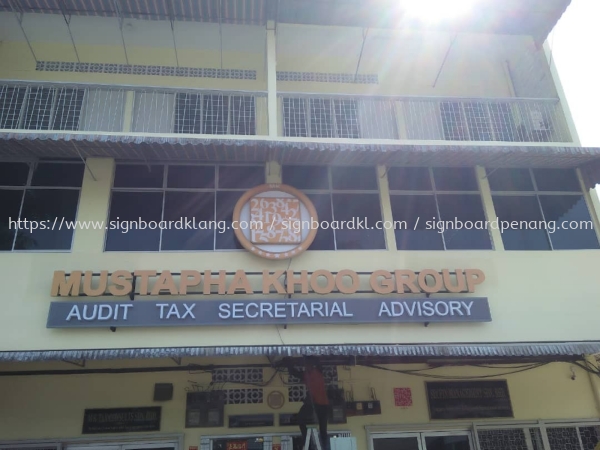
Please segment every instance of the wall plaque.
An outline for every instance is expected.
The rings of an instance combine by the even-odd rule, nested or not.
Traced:
[[[488,381],[433,382],[426,382],[426,388],[430,415],[431,419],[468,419],[513,417],[513,412],[506,380],[492,380]]]
[[[109,433],[136,432],[160,431],[161,407],[141,407],[137,408],[94,409],[85,409],[82,434]]]

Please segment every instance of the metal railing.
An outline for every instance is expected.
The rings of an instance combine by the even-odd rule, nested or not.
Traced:
[[[340,139],[488,142],[572,142],[567,122],[558,99],[521,99],[513,98],[491,99],[391,97],[315,94],[279,93],[280,135],[288,137]],[[106,132],[125,132],[151,134],[234,135],[268,135],[267,96],[265,92],[219,91],[184,89],[51,83],[39,84],[23,82],[0,84],[0,129],[27,130]]]
[[[182,89],[150,88],[69,84],[38,84],[24,83],[0,85],[0,129],[26,130],[112,132],[156,133],[161,134],[194,134],[255,135],[266,134],[267,128],[266,94],[258,92],[237,92]]]
[[[385,97],[375,97],[340,95],[292,94],[280,94],[280,110],[283,136],[323,138],[464,141],[545,142],[573,142],[558,99],[514,99],[510,98],[492,99]]]

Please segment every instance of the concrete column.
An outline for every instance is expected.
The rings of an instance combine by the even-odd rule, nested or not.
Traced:
[[[85,172],[79,202],[77,217],[77,222],[93,222],[106,224],[108,217],[110,194],[115,164],[113,158],[87,158]],[[88,225],[90,229],[78,229],[74,231],[73,253],[103,253],[106,229],[93,229],[93,225]]]
[[[381,201],[382,219],[384,222],[389,224],[393,223],[393,218],[391,206],[391,202],[387,174],[387,170],[386,166],[380,165],[376,167],[378,176],[380,197]],[[388,224],[388,229],[384,229],[384,234],[387,247],[387,250],[392,251],[396,251],[396,245],[395,230]]]
[[[127,91],[125,99],[125,102],[123,114],[123,123],[122,132],[131,132],[132,126],[133,113],[134,101],[134,91]]]
[[[274,21],[267,21],[267,49],[266,53],[267,59],[267,79],[268,101],[268,121],[269,137],[277,137],[278,127],[277,94],[276,77],[277,68],[276,67],[276,33]]]
[[[485,217],[488,223],[494,222],[498,219],[496,214],[490,187],[485,168],[481,166],[476,166],[476,177],[478,181],[480,193],[484,210]],[[493,248],[498,251],[503,251],[504,247],[500,230],[488,227],[492,241]]]
[[[600,242],[600,200],[598,197],[598,192],[594,189],[589,190],[587,189],[583,178],[581,172],[582,171],[577,167],[576,172],[581,189],[584,194],[584,198],[590,214],[595,232],[596,232],[597,238]]]
[[[266,184],[282,184],[282,168],[278,161],[271,160],[266,163]]]

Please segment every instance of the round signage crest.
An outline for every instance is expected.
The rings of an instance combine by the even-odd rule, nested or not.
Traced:
[[[251,252],[261,257],[269,259],[287,259],[302,253],[310,246],[316,236],[318,219],[315,207],[305,194],[290,186],[279,184],[264,184],[247,191],[239,200],[234,208],[233,217],[234,231],[242,246]]]

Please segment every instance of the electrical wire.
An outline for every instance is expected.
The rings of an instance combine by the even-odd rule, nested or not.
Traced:
[[[374,369],[389,371],[406,375],[418,376],[426,378],[457,380],[473,380],[485,378],[490,378],[509,375],[539,368],[550,363],[536,363],[529,367],[507,372],[486,375],[474,376],[449,376],[429,374],[416,373],[413,371],[400,370],[387,368],[380,366],[360,364],[361,366]]]

